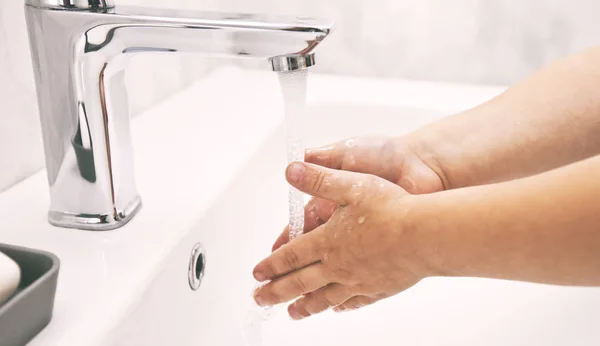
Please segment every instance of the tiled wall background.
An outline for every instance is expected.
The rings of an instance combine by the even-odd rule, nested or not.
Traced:
[[[336,33],[322,48],[318,57],[319,63],[315,70],[323,72],[478,83],[511,84],[555,58],[600,42],[600,23],[597,19],[600,3],[596,0],[579,0],[575,3],[562,0],[458,0],[454,1],[440,0],[409,1],[405,0],[306,0],[302,1],[282,0],[115,0],[121,5],[167,6],[193,9],[276,13],[333,17],[338,24]],[[0,0],[0,128],[0,191],[43,166],[41,142],[23,11],[23,0]],[[132,111],[136,114],[200,77],[215,64],[195,57],[145,56],[136,58],[128,73]]]

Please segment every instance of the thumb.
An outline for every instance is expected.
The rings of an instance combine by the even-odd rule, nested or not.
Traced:
[[[372,176],[364,174],[345,171],[335,170],[312,164],[300,162],[293,162],[288,167],[286,171],[286,178],[291,185],[301,191],[315,197],[318,197],[337,202],[341,205],[354,204],[362,197],[369,187],[377,179]]]

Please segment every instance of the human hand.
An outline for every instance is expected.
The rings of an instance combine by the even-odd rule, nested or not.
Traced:
[[[345,140],[323,147],[306,150],[305,161],[307,162],[334,169],[375,175],[398,185],[411,194],[420,194],[437,192],[444,189],[443,183],[436,171],[420,157],[415,146],[410,144],[405,138],[381,137],[358,137]],[[305,207],[304,233],[308,233],[329,220],[338,205],[335,201],[314,197]],[[274,244],[272,250],[274,251],[290,240],[287,225]]]
[[[291,185],[306,193],[319,198],[332,201],[339,205],[327,222],[292,242],[282,246],[255,267],[253,276],[259,281],[272,280],[255,291],[255,301],[262,306],[276,305],[304,296],[288,307],[289,315],[295,319],[307,317],[333,307],[338,311],[360,308],[396,294],[412,286],[431,273],[429,265],[420,259],[415,242],[411,238],[413,231],[410,222],[411,201],[414,197],[398,186],[387,180],[372,175],[329,169],[315,165],[296,162],[287,167],[286,176]]]

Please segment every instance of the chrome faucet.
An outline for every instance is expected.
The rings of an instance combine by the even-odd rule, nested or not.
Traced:
[[[57,226],[90,230],[111,230],[126,224],[141,207],[141,200],[135,186],[129,112],[123,72],[127,59],[134,54],[146,52],[188,52],[221,56],[233,56],[269,60],[274,71],[288,71],[307,68],[315,64],[314,50],[332,31],[332,23],[309,18],[282,17],[241,14],[184,11],[114,6],[113,0],[24,0],[44,143],[46,165],[51,197],[51,203],[48,215],[50,223]]]

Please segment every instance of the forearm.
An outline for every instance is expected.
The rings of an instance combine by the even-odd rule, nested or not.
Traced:
[[[437,268],[438,275],[483,277],[569,285],[600,285],[600,176],[600,155],[559,169],[511,182],[448,191],[433,195],[415,196],[417,203],[413,217],[415,242],[419,247],[420,255],[431,263],[431,268]]]
[[[447,189],[505,181],[538,173],[593,156],[600,153],[600,63],[600,46],[569,57],[553,64],[508,90],[496,98],[473,109],[432,124],[408,136],[416,145],[423,159],[435,169],[442,179]]]

